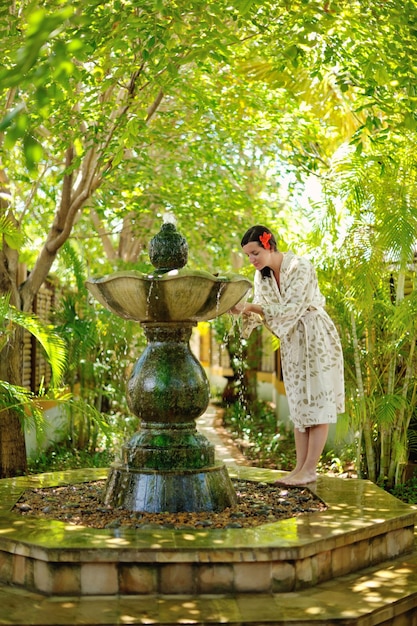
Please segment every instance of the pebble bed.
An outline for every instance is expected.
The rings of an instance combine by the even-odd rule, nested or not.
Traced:
[[[253,527],[309,513],[324,511],[326,507],[325,503],[306,487],[286,487],[257,482],[237,480],[232,481],[237,495],[237,506],[220,512],[192,512],[162,513],[132,512],[125,509],[106,507],[103,502],[106,480],[49,488],[28,490],[21,497],[12,510],[26,516],[64,521],[65,523],[100,529],[120,528],[141,529],[168,528],[174,529],[223,528],[238,528]]]

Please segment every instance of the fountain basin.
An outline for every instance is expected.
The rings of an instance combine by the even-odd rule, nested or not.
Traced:
[[[241,300],[251,287],[251,282],[239,275],[233,273],[216,276],[208,272],[181,268],[162,273],[157,271],[153,274],[147,275],[134,270],[118,272],[107,276],[87,280],[86,284],[89,290],[101,304],[120,317],[141,322],[185,322],[190,321],[195,323],[212,319],[225,313]]]

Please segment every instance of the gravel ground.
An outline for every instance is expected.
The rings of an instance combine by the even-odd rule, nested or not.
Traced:
[[[27,490],[12,509],[24,516],[58,520],[71,524],[95,528],[118,528],[149,529],[158,528],[197,529],[202,527],[213,528],[239,528],[252,527],[326,509],[326,505],[306,487],[284,487],[248,481],[232,481],[236,491],[238,500],[237,506],[218,513],[207,512],[199,513],[156,513],[132,512],[119,508],[107,508],[103,503],[105,480],[51,488]]]

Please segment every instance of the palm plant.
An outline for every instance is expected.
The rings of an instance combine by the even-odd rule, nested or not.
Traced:
[[[7,348],[9,340],[18,327],[30,333],[37,339],[44,349],[45,356],[51,368],[52,376],[50,388],[46,391],[42,385],[36,393],[24,387],[11,384],[4,380],[0,380],[0,415],[12,409],[20,416],[23,424],[28,424],[28,421],[37,428],[38,433],[42,432],[44,421],[40,400],[45,398],[62,400],[64,396],[59,387],[61,383],[67,355],[64,342],[54,331],[52,327],[45,324],[35,315],[20,311],[11,305],[9,295],[0,296],[0,352],[1,358],[7,358]]]
[[[371,480],[390,487],[402,480],[404,466],[408,459],[407,440],[409,424],[416,410],[417,398],[416,355],[417,321],[416,265],[415,260],[417,240],[417,165],[414,142],[407,138],[396,143],[395,160],[388,152],[367,156],[356,153],[343,158],[336,164],[332,188],[327,189],[330,198],[342,198],[346,213],[344,243],[339,249],[330,273],[335,279],[328,296],[337,318],[344,344],[346,371],[346,385],[350,425],[357,435],[360,455],[364,472]]]

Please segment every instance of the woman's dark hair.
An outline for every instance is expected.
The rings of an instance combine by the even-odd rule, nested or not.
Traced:
[[[263,241],[265,235],[269,235],[271,236],[266,238],[269,245],[267,249],[277,250],[277,246],[275,238],[273,234],[267,227],[260,225],[255,225],[248,229],[244,235],[241,240],[241,247],[242,247],[251,242],[256,242],[261,247],[265,248]],[[262,277],[271,276],[271,269],[268,266],[261,270]]]

